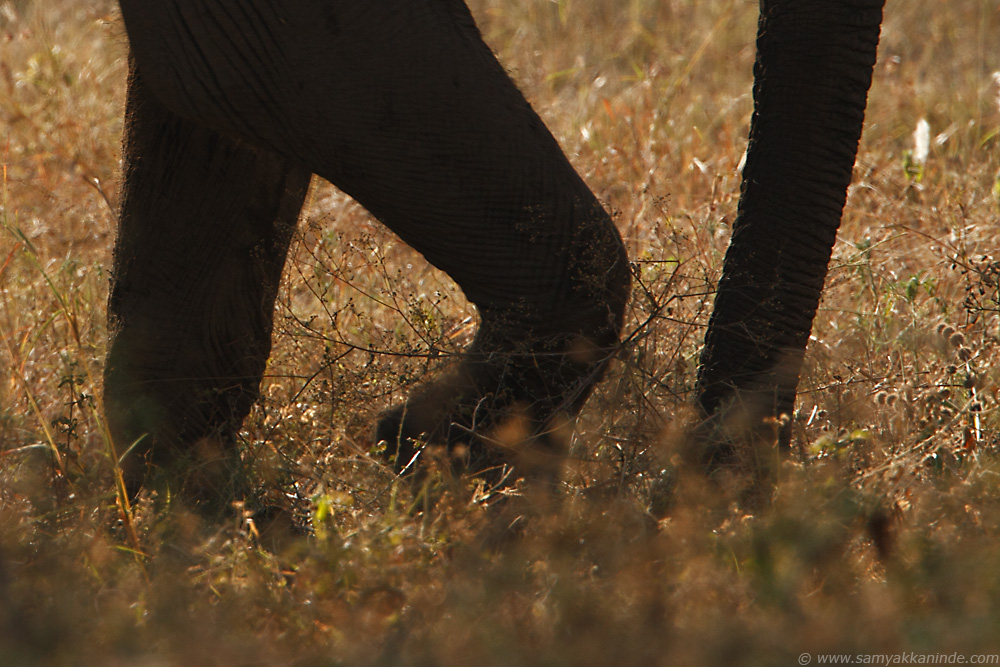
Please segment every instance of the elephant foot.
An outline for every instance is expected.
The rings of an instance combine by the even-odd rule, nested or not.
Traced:
[[[166,447],[160,447],[147,451],[147,456],[132,452],[123,463],[122,470],[127,494],[134,500],[143,488],[154,494],[155,504],[164,508],[182,508],[209,519],[220,519],[232,515],[234,502],[248,497],[251,486],[239,455],[227,436],[210,436],[201,438],[184,450],[173,448],[169,455],[155,455]]]
[[[444,462],[453,472],[460,474],[487,474],[497,472],[510,462],[500,449],[490,445],[488,437],[470,427],[456,415],[440,415],[438,425],[429,427],[423,425],[428,421],[425,416],[415,416],[411,403],[390,409],[378,420],[375,430],[375,442],[382,447],[381,454],[397,474],[406,475],[426,469],[431,458]]]
[[[498,408],[495,396],[482,397],[477,402],[456,400],[429,406],[426,393],[384,413],[376,425],[375,442],[383,447],[381,453],[397,474],[406,475],[426,468],[431,457],[443,462],[455,473],[483,476],[491,484],[510,482],[519,477],[554,481],[558,476],[564,456],[568,419],[551,418],[545,422],[538,421],[524,404],[515,401]],[[510,477],[511,467],[516,473],[516,477]]]
[[[695,425],[689,434],[688,442],[682,457],[688,469],[702,475],[734,497],[745,507],[756,508],[768,505],[775,489],[780,463],[789,450],[783,443],[783,436],[788,426],[786,417],[779,419],[734,407],[719,411]]]

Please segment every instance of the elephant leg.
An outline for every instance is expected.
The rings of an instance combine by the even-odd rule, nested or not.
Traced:
[[[106,363],[104,400],[111,434],[120,456],[127,488],[133,495],[151,473],[157,485],[196,500],[224,497],[235,464],[234,435],[255,400],[270,347],[273,305],[285,256],[311,174],[291,166],[286,159],[179,118],[150,95],[141,75],[131,68],[125,124],[123,181],[109,305],[110,347]]]
[[[884,0],[764,0],[761,4],[754,92],[755,106],[737,216],[703,350],[698,380],[699,404],[706,417],[710,443],[698,453],[708,465],[738,461],[754,455],[737,444],[763,432],[773,445],[776,430],[781,444],[790,443],[790,423],[802,360],[823,286],[857,152],[877,48]]]
[[[414,396],[406,408],[388,416],[377,432],[395,452],[396,444],[431,439],[452,444],[468,443],[481,454],[489,441],[503,448],[529,442],[556,445],[551,433],[560,416],[576,414],[616,345],[629,289],[628,259],[614,225],[481,38],[467,7],[459,0],[393,0],[365,2],[206,0],[120,1],[137,64],[156,95],[180,115],[280,153],[336,184],[456,281],[478,309],[482,326],[458,369]]]

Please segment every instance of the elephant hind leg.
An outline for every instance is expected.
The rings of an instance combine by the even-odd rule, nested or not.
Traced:
[[[129,490],[134,494],[149,474],[196,501],[221,496],[237,460],[233,445],[235,433],[256,399],[270,346],[273,304],[289,241],[311,177],[282,158],[195,125],[169,112],[149,92],[134,67],[130,77],[124,146],[124,173],[109,306],[110,347],[105,372],[105,402],[111,434],[119,454],[129,450],[122,463]]]

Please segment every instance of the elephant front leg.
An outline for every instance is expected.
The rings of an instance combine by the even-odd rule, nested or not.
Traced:
[[[268,152],[252,148],[177,117],[151,97],[134,67],[130,77],[124,145],[124,175],[109,306],[110,348],[106,365],[104,399],[112,438],[119,456],[129,492],[135,495],[144,480],[195,502],[226,499],[237,461],[233,437],[257,396],[270,346],[273,304],[288,244],[311,177]]]

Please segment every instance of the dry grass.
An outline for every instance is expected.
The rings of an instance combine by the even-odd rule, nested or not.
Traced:
[[[801,653],[996,653],[1000,642],[1000,487],[997,470],[1000,321],[1000,265],[996,262],[1000,143],[1000,9],[990,0],[890,0],[865,134],[829,284],[810,347],[795,425],[795,459],[784,466],[774,506],[756,517],[734,506],[724,492],[666,473],[694,380],[697,354],[735,207],[749,114],[756,2],[668,0],[477,0],[472,4],[487,37],[623,230],[638,275],[625,352],[576,425],[561,496],[535,508],[522,540],[497,556],[479,547],[494,512],[484,491],[432,472],[419,486],[398,482],[368,455],[372,417],[470,339],[470,311],[454,286],[328,185],[314,187],[276,315],[278,335],[262,398],[243,431],[247,459],[265,491],[300,508],[316,536],[263,550],[244,521],[209,528],[188,517],[156,517],[140,503],[130,537],[116,511],[98,401],[123,95],[124,47],[112,2],[13,0],[0,5],[0,115],[4,171],[0,252],[0,664],[195,664],[792,664]],[[924,163],[911,153],[919,119],[930,125],[930,150]]]

